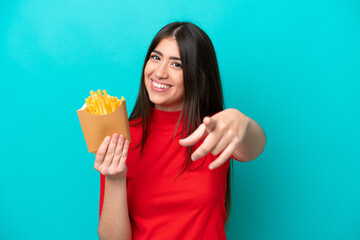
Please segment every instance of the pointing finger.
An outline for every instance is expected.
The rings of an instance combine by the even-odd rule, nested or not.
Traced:
[[[222,137],[221,132],[220,134],[218,133],[212,132],[207,136],[203,142],[195,151],[191,156],[193,161],[195,161],[201,158],[206,155],[214,149],[217,145]]]
[[[203,121],[203,122],[205,125],[207,132],[209,133],[215,129],[216,121],[216,120],[210,117],[205,117]]]
[[[234,144],[229,144],[216,160],[212,162],[209,166],[209,169],[213,170],[214,169],[219,167],[227,161],[231,156],[235,149],[235,148]]]
[[[192,134],[187,137],[183,139],[179,140],[180,145],[184,146],[185,147],[194,145],[202,138],[207,134],[206,128],[204,124],[201,124]]]

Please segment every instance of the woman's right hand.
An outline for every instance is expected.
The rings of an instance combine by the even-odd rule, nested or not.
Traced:
[[[106,137],[96,153],[94,168],[109,179],[117,179],[126,178],[126,174],[127,170],[126,161],[127,156],[129,147],[129,141],[124,139],[126,138],[122,135],[118,136],[116,133],[112,135],[112,137],[108,136]]]

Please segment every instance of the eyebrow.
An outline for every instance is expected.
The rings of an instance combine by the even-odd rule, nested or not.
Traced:
[[[177,60],[181,61],[181,58],[176,57],[172,56],[168,58],[172,60]],[[153,50],[153,52],[161,56],[163,56],[163,55],[160,51],[156,50]]]

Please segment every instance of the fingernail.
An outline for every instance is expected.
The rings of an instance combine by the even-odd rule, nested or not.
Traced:
[[[213,165],[209,165],[209,169],[212,170],[214,168]]]
[[[195,161],[198,159],[197,156],[192,155],[192,160]]]

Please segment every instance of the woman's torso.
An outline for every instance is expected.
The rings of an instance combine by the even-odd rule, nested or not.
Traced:
[[[173,139],[179,112],[165,112],[153,109],[149,134],[142,154],[140,157],[140,147],[133,149],[142,137],[142,122],[136,121],[130,122],[131,142],[126,164],[128,169],[127,174],[127,187],[128,207],[132,230],[133,239],[147,240],[176,239],[226,239],[224,223],[225,223],[225,201],[226,179],[229,161],[217,169],[211,170],[207,166],[217,157],[210,154],[192,163],[188,169],[178,176],[179,172],[182,168],[186,159],[186,148],[178,144],[181,137],[182,121]],[[135,122],[140,124],[131,125]]]

